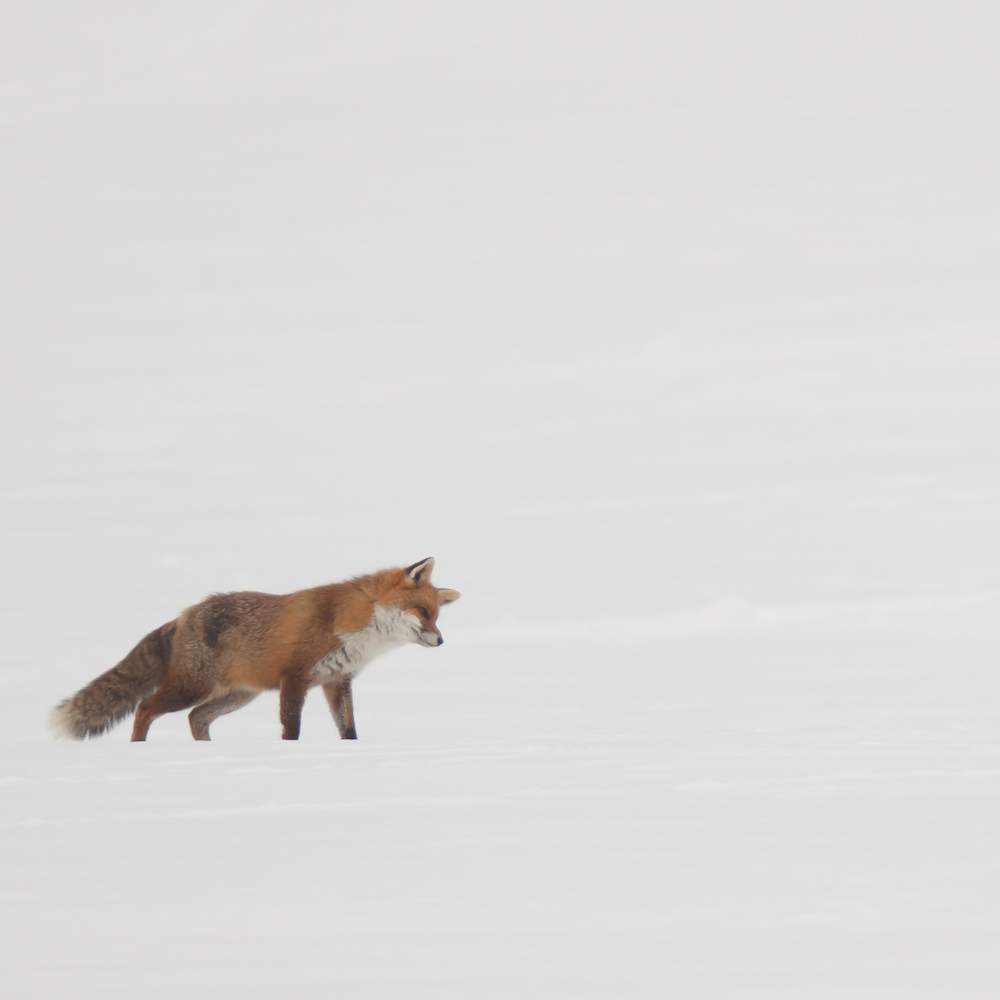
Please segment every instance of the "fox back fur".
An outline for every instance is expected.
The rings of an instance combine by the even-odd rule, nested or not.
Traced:
[[[151,722],[163,714],[191,708],[189,722],[195,740],[209,740],[209,727],[214,720],[249,703],[263,690],[278,689],[283,739],[298,739],[303,703],[310,687],[322,686],[341,738],[356,739],[351,681],[375,656],[408,642],[433,647],[444,643],[436,622],[440,608],[460,598],[458,591],[436,588],[429,582],[435,559],[428,558],[405,568],[391,569],[339,583],[281,595],[247,592],[213,595],[149,634],[119,663],[51,711],[50,724],[55,734],[78,739],[100,735],[136,711],[132,741],[145,740]]]

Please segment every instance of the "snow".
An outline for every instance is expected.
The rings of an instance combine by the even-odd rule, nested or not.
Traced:
[[[998,510],[1000,144],[995,4],[763,3],[306,4],[22,5],[0,31],[0,597],[0,985],[14,997],[351,996],[366,997],[995,997],[1000,986]],[[273,694],[214,724],[212,744],[194,744],[183,713],[156,721],[145,745],[128,744],[128,725],[87,744],[54,742],[44,727],[49,708],[117,661],[141,636],[213,590],[296,590],[434,555],[434,581],[464,595],[440,614],[445,646],[391,651],[356,682],[357,743],[339,740],[322,697],[309,697],[299,743],[282,743]]]

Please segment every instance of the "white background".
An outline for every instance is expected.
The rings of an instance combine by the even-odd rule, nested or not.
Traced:
[[[994,3],[198,3],[7,4],[0,29],[0,985],[9,997],[937,997],[996,997],[1000,988],[1000,748],[998,725],[1000,258],[1000,16]],[[296,589],[435,555],[435,582],[464,592],[442,615],[443,649],[403,649],[374,664],[355,685],[360,742],[340,743],[320,697],[310,699],[299,744],[280,742],[275,695],[215,724],[213,744],[194,745],[183,714],[157,721],[145,746],[127,744],[129,724],[96,742],[56,744],[44,729],[47,709],[116,662],[142,635],[211,591]]]

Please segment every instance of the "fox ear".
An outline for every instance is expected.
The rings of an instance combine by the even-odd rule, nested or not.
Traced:
[[[441,606],[452,603],[460,598],[461,594],[457,591],[449,589],[438,589],[437,594]]]
[[[429,580],[434,564],[434,557],[429,557],[406,568],[406,575],[410,582],[416,585],[419,585]]]

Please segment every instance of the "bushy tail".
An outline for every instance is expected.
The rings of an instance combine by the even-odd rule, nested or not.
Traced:
[[[172,621],[151,632],[117,665],[101,675],[73,696],[56,706],[50,714],[49,722],[51,730],[58,736],[79,739],[100,735],[134,712],[139,702],[153,692],[162,683],[167,671],[177,624]]]

